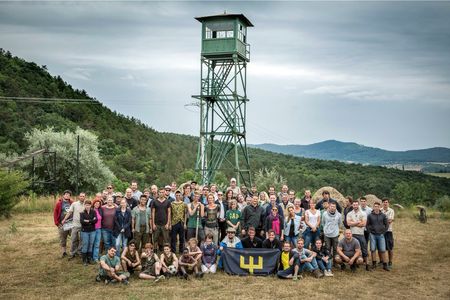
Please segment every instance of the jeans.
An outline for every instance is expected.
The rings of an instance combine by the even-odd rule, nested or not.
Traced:
[[[297,236],[291,237],[290,237],[286,235],[284,235],[284,240],[289,242],[294,246],[292,247],[296,247],[297,242],[298,238]]]
[[[304,247],[305,249],[309,249],[309,244],[310,246],[311,242],[315,243],[316,240],[320,238],[320,229],[318,229],[314,232],[310,230],[312,229],[308,227],[307,228],[303,234],[304,240]]]
[[[95,230],[95,234],[93,248],[93,253],[92,257],[94,261],[97,261],[99,258],[99,251],[100,243],[102,235],[102,229],[100,228]]]
[[[377,235],[370,233],[370,247],[372,252],[374,252],[377,250],[380,252],[385,252],[386,250],[386,245],[385,238],[383,234],[377,234]]]
[[[72,229],[71,234],[71,249],[70,254],[72,255],[79,254],[81,253],[82,239],[82,237],[80,241],[80,237],[81,227],[75,227],[75,225]]]
[[[82,230],[81,234],[82,246],[82,253],[91,253],[93,250],[94,240],[96,232],[95,231],[87,232],[83,232]]]
[[[116,247],[117,253],[116,251],[116,256],[120,257],[123,251],[127,245],[128,240],[127,236],[126,238],[123,232],[116,237]]]
[[[326,262],[321,259],[316,259],[317,264],[320,270],[322,271],[327,270],[331,270],[333,261],[333,259],[329,257],[327,264]]]
[[[300,266],[299,271],[302,272],[306,269],[306,271],[313,271],[317,269],[318,269],[318,265],[316,260],[314,257],[311,262],[307,262],[301,263],[300,261]]]
[[[178,234],[179,248],[180,255],[183,251],[185,239],[185,233],[184,226],[183,222],[178,222],[177,224],[173,225],[172,224],[171,237],[171,248],[173,253],[176,253],[177,236]]]
[[[111,246],[115,246],[116,244],[116,239],[113,234],[112,231],[113,230],[103,228],[102,231],[102,238],[104,243],[104,247],[107,252]]]

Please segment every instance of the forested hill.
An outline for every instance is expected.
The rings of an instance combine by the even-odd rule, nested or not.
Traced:
[[[400,151],[390,151],[378,148],[370,147],[350,142],[344,142],[333,140],[323,141],[323,142],[306,145],[287,145],[265,144],[252,145],[254,147],[269,151],[286,154],[304,157],[331,160],[336,160],[350,162],[365,163],[381,165],[391,164],[408,163],[441,162],[446,163],[450,163],[450,149],[441,147],[437,147],[433,148],[416,150]]]
[[[73,130],[78,126],[93,132],[99,137],[101,157],[118,178],[125,181],[137,179],[142,186],[154,183],[161,185],[177,179],[182,172],[194,168],[197,148],[197,137],[168,133],[159,133],[136,119],[124,116],[107,108],[95,99],[96,104],[80,104],[60,102],[45,103],[39,102],[34,103],[13,101],[8,101],[3,98],[0,102],[0,153],[23,153],[28,147],[23,136],[33,128],[43,129],[50,126],[60,131]],[[357,196],[373,193],[380,197],[387,196],[396,198],[401,202],[434,202],[440,195],[450,195],[450,180],[426,175],[416,172],[407,172],[374,166],[366,167],[361,165],[302,158],[269,152],[257,149],[249,149],[252,170],[256,171],[265,167],[269,169],[274,168],[286,179],[290,187],[298,191],[307,188],[314,190],[325,185],[333,186],[343,193]],[[86,91],[75,90],[59,76],[52,76],[45,67],[13,56],[8,52],[0,50],[0,97],[28,97],[53,98],[90,99]],[[230,176],[230,171],[223,170],[225,175]]]

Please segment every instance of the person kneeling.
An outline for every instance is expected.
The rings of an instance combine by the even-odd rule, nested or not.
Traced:
[[[134,240],[132,240],[124,250],[121,256],[121,261],[122,269],[132,274],[136,271],[140,271],[141,269],[141,261],[139,257],[139,254],[136,248],[136,244]]]
[[[146,243],[141,255],[142,265],[143,266],[142,271],[139,275],[139,279],[145,279],[149,280],[154,279],[156,282],[160,280],[165,279],[165,275],[160,275],[161,268],[161,264],[159,259],[157,255],[153,251],[153,245],[150,243]]]
[[[189,254],[189,249],[185,247],[182,254],[179,259],[180,274],[183,278],[187,280],[188,279],[190,274],[194,274],[195,272],[196,277],[200,277],[200,279],[203,275],[204,274],[199,271],[199,267],[197,262],[194,258],[194,257]]]
[[[103,255],[100,259],[99,273],[95,280],[99,282],[104,280],[105,284],[116,282],[121,282],[126,285],[128,284],[128,279],[131,275],[127,272],[119,272],[120,268],[120,259],[116,255],[116,250],[115,246],[111,246],[108,250],[107,254]]]
[[[363,264],[363,259],[361,256],[361,252],[360,245],[358,240],[352,237],[352,233],[350,229],[345,229],[345,237],[339,241],[337,248],[337,254],[335,257],[335,262],[341,265],[341,270],[345,270],[347,263],[350,267],[353,273],[356,271],[356,266]]]
[[[298,258],[298,254],[291,250],[291,245],[289,241],[285,241],[283,244],[283,249],[280,255],[279,267],[279,271],[277,273],[277,277],[284,279],[288,279],[292,278],[294,281],[298,280],[299,263]]]

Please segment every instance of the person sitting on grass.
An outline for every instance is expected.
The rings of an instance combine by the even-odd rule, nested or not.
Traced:
[[[273,230],[269,230],[267,234],[268,234],[268,238],[264,240],[262,244],[262,248],[272,249],[276,249],[281,250],[282,246],[282,244],[276,237],[276,235],[274,231]]]
[[[282,279],[288,279],[292,278],[294,281],[298,281],[299,262],[298,261],[298,253],[291,250],[291,245],[290,241],[285,241],[283,244],[283,249],[280,256],[279,261],[279,266],[277,276]]]
[[[162,268],[162,271],[166,277],[175,276],[178,269],[178,259],[176,255],[172,252],[170,244],[166,243],[163,247],[163,252],[160,257],[161,264]]]
[[[128,272],[119,272],[120,268],[120,259],[116,255],[116,250],[115,246],[111,246],[108,250],[107,254],[103,255],[100,259],[99,273],[96,278],[96,281],[99,282],[103,281],[107,284],[117,282],[121,282],[126,285],[128,285],[128,279],[130,275]]]
[[[195,257],[191,256],[188,248],[185,248],[182,254],[179,259],[180,274],[184,279],[188,280],[190,274],[195,274],[196,277],[199,278],[203,277],[203,273],[199,272],[199,267],[197,261],[193,258]]]
[[[226,248],[233,248],[242,249],[243,247],[241,241],[238,237],[234,236],[236,235],[236,230],[233,228],[228,228],[227,231],[227,237],[225,237],[222,241],[219,246],[219,251],[218,249],[217,254],[221,256],[222,255],[222,251]],[[218,268],[222,268],[222,257],[220,257],[218,264]]]
[[[217,246],[213,243],[213,235],[211,234],[207,234],[206,237],[205,241],[201,247],[202,254],[202,262],[201,269],[203,273],[216,273]]]
[[[304,240],[300,237],[297,242],[297,246],[293,251],[297,252],[299,257],[299,271],[302,272],[306,269],[308,271],[317,278],[320,278],[324,276],[319,270],[316,259],[316,253],[305,248],[304,245]]]
[[[124,250],[121,256],[121,261],[122,269],[132,274],[136,271],[140,271],[142,269],[141,265],[141,261],[139,257],[139,254],[136,247],[136,243],[133,239],[132,241],[130,241],[128,245]]]
[[[198,244],[198,243],[197,239],[193,238],[192,238],[188,240],[188,245],[187,247],[189,251],[189,255],[193,257],[197,264],[200,269],[201,263],[202,253],[201,249],[197,246]]]
[[[316,253],[316,261],[320,270],[324,273],[324,276],[331,277],[329,276],[334,276],[331,270],[332,269],[332,265],[333,263],[328,250],[324,245],[323,247],[322,241],[318,238],[312,248],[312,251]]]
[[[256,235],[256,231],[254,227],[249,227],[248,230],[248,235],[244,238],[241,241],[242,244],[244,248],[262,248],[262,240],[258,237],[254,235]]]
[[[341,270],[345,270],[346,266],[345,264],[348,264],[353,272],[356,272],[356,266],[363,264],[363,259],[361,256],[361,250],[360,245],[358,240],[352,237],[352,232],[350,229],[346,229],[344,235],[346,236],[341,240],[339,242],[337,248],[337,254],[335,257],[335,261],[337,264],[341,264]]]
[[[149,280],[154,279],[156,283],[160,280],[165,279],[165,275],[160,275],[161,268],[161,264],[159,259],[157,255],[153,251],[153,243],[146,243],[141,255],[142,263],[142,271],[139,275],[139,278]]]

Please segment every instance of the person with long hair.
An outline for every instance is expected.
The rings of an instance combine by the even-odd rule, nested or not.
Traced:
[[[312,201],[310,201],[310,209],[305,212],[305,222],[307,226],[306,230],[303,234],[304,244],[304,248],[309,250],[309,246],[311,242],[316,240],[320,238],[320,211],[316,209],[316,204]]]
[[[132,237],[131,236],[131,228],[132,218],[130,209],[128,207],[126,199],[122,199],[120,203],[120,207],[116,211],[114,222],[114,229],[113,233],[115,237],[116,241],[116,248],[117,252],[116,255],[120,257],[121,251],[123,251],[127,245],[128,238]]]
[[[279,214],[277,206],[273,206],[271,212],[267,217],[265,222],[265,226],[266,238],[269,238],[268,234],[269,230],[273,230],[276,236],[276,238],[283,242],[284,238],[284,218]]]
[[[97,221],[96,214],[92,208],[92,204],[90,200],[84,200],[84,207],[85,207],[84,211],[80,213],[81,232],[82,248],[82,257],[83,263],[86,267],[91,261],[93,247],[94,243],[95,233],[95,225]]]
[[[95,199],[93,203],[94,210],[97,218],[97,222],[95,224],[95,235],[94,239],[93,248],[92,258],[94,262],[98,262],[99,259],[99,255],[100,245],[102,234],[102,227],[103,211],[101,207],[101,199]]]
[[[285,220],[284,229],[284,239],[292,243],[292,245],[296,245],[297,243],[297,239],[300,231],[301,221],[301,217],[295,214],[294,206],[290,205],[288,208],[288,214]]]

